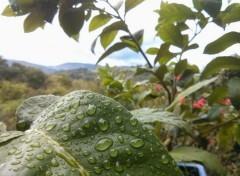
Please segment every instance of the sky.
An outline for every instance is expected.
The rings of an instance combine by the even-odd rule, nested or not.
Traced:
[[[77,42],[66,35],[58,24],[57,15],[52,24],[47,24],[44,29],[38,29],[31,33],[24,33],[23,28],[23,22],[25,17],[5,17],[0,15],[0,56],[6,59],[22,60],[37,64],[48,66],[53,66],[68,62],[90,63],[95,64],[104,51],[98,44],[97,49],[95,54],[91,53],[90,49],[93,41],[100,31],[88,33],[87,25],[81,32],[79,42]],[[160,0],[147,0],[132,11],[131,10],[127,16],[127,22],[131,31],[135,32],[140,29],[144,29],[144,36],[143,49],[145,50],[151,46],[158,47],[161,42],[158,38],[155,37],[156,32],[154,30],[158,17],[158,15],[152,11],[159,8],[160,4]],[[215,40],[225,32],[222,29],[211,23],[194,41],[202,44],[199,49],[190,51],[185,54],[183,58],[187,58],[191,64],[195,64],[202,68],[209,62],[218,55],[209,55],[203,54],[204,45]],[[112,66],[129,65],[142,65],[146,63],[142,56],[127,49],[126,50],[122,50],[112,55],[100,62],[100,65],[104,65],[107,63]],[[221,55],[231,55],[236,53],[240,55],[240,45],[235,45],[220,54]],[[240,32],[240,27],[234,24],[226,28],[226,32],[232,30]],[[0,14],[8,4],[8,0],[1,0],[0,9]],[[191,0],[182,0],[181,3],[191,5]],[[179,0],[168,0],[171,2],[179,2]]]

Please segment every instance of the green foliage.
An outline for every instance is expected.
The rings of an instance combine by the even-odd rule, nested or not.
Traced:
[[[24,101],[18,109],[17,113],[18,121],[24,123],[31,123],[28,130],[24,133],[19,131],[7,132],[1,122],[0,140],[1,156],[0,160],[1,166],[0,174],[4,175],[8,174],[13,175],[57,175],[61,174],[70,175],[107,175],[111,174],[144,175],[182,175],[175,162],[153,133],[140,123],[133,115],[117,102],[107,97],[88,91],[74,91],[62,97],[47,96],[41,96],[33,97]]]

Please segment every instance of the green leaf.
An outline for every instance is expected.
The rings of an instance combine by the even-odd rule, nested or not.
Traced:
[[[219,129],[219,131],[216,136],[218,147],[221,149],[227,150],[231,150],[232,148],[233,143],[232,145],[232,143],[234,139],[233,138],[235,134],[233,133],[235,133],[235,129],[233,124],[227,124],[229,125],[225,125]]]
[[[161,64],[159,65],[166,64],[170,61],[170,60],[176,56],[176,54],[174,53],[172,53],[169,51],[170,45],[169,43],[163,43],[157,53],[157,55],[154,61],[154,65],[155,64],[158,62]]]
[[[98,60],[96,64],[97,64],[101,61],[106,57],[111,54],[122,49],[126,48],[128,45],[125,44],[127,43],[120,42],[118,43],[116,43],[105,51],[102,55]]]
[[[142,124],[127,110],[117,102],[110,98],[88,91],[75,91],[59,98],[45,109],[36,118],[29,129],[22,136],[10,141],[4,145],[0,145],[0,175],[8,175],[15,176],[22,175],[26,176],[47,175],[51,175],[55,176],[60,174],[65,175],[77,176],[118,175],[147,175],[152,176],[164,174],[166,175],[183,176],[174,161],[167,151],[162,145],[157,137]]]
[[[111,31],[107,33],[104,33],[100,35],[100,41],[103,48],[106,49],[113,41],[118,33],[118,30],[114,30],[116,31]]]
[[[66,34],[70,37],[77,35],[80,31],[83,26],[85,19],[85,12],[84,8],[80,8],[75,8],[64,10],[65,9],[61,10],[60,8],[59,17],[59,21],[61,26]]]
[[[153,71],[154,75],[161,81],[163,81],[165,74],[168,73],[168,69],[166,65],[164,64],[161,65],[154,70]]]
[[[176,76],[182,73],[187,67],[188,63],[187,59],[183,59],[185,60],[180,60],[180,61],[176,63],[176,65],[174,69],[174,72],[175,76]]]
[[[218,57],[207,64],[202,73],[200,79],[202,80],[209,77],[213,74],[217,72],[222,70],[223,69],[234,69],[232,70],[240,69],[240,59],[234,57],[228,56],[224,57]]]
[[[27,33],[32,32],[38,28],[41,27],[43,27],[45,23],[42,16],[36,11],[32,11],[26,18],[24,21],[24,32]]]
[[[137,6],[143,2],[145,1],[143,0],[133,0],[135,1],[131,0],[125,0],[125,14],[129,11]]]
[[[108,23],[112,18],[112,17],[106,14],[100,14],[96,16],[92,18],[92,19],[89,25],[89,31],[92,31],[97,29]]]
[[[169,43],[178,47],[182,48],[183,46],[183,37],[180,30],[178,29],[180,28],[178,28],[172,24],[168,24],[163,26],[158,29],[158,34],[163,41],[167,43]]]
[[[228,84],[228,89],[229,97],[233,106],[238,110],[240,109],[240,78],[236,77],[233,77],[233,78],[229,80],[227,86]]]
[[[169,2],[162,2],[161,5],[160,11],[159,13],[161,21],[160,23],[169,24],[169,23],[184,22],[189,19],[194,19],[195,17],[195,13],[188,7],[182,4],[173,3],[169,4],[167,3]]]
[[[174,159],[178,162],[194,162],[203,164],[207,169],[208,170],[210,175],[214,175],[219,176],[225,175],[226,171],[226,170],[221,163],[221,161],[218,157],[217,155],[210,153],[204,150],[192,147],[179,147],[181,148],[177,148],[170,152],[170,153]]]
[[[211,43],[210,43],[205,47],[204,52],[206,54],[216,54],[223,51],[231,46],[235,44],[240,43],[240,33],[236,32],[230,32],[228,33],[227,33],[222,36],[218,39],[214,41]]]
[[[16,112],[17,122],[16,126],[17,130],[24,131],[25,131],[30,128],[30,127],[32,123],[46,108],[53,103],[59,98],[58,96],[50,95],[41,95],[37,96],[29,98],[22,102],[22,104],[17,108]]]
[[[195,9],[199,11],[199,12],[202,11],[202,7],[200,2],[198,1],[200,0],[192,0],[193,4]]]
[[[15,12],[14,12],[10,6],[9,4],[8,6],[6,6],[1,15],[9,17],[16,16]]]
[[[6,127],[4,123],[0,122],[0,146],[1,146],[14,139],[24,135],[24,133],[20,131],[6,131]]]
[[[223,14],[221,14],[221,18],[222,16],[221,20],[223,25],[229,24],[231,23],[240,21],[240,12],[239,14],[240,8],[240,3],[234,3],[230,5],[224,10]]]
[[[196,92],[198,90],[204,87],[217,80],[217,77],[213,77],[213,78],[199,82],[189,87],[185,90],[179,94],[178,95],[174,100],[166,109],[167,110],[169,110],[173,108],[180,100],[180,99],[185,97],[191,94]]]
[[[148,54],[152,55],[156,55],[159,49],[155,47],[150,47],[152,48],[148,48],[146,52]]]
[[[200,3],[203,9],[204,10],[212,17],[216,17],[219,13],[221,9],[222,5],[222,0],[199,0]]]
[[[216,103],[220,101],[221,101],[228,96],[228,92],[226,91],[228,91],[227,86],[222,86],[220,87],[216,87],[212,92],[208,98],[208,104],[211,105],[214,103]]]
[[[189,134],[191,134],[192,130],[190,126],[187,122],[183,120],[179,117],[172,113],[167,111],[164,111],[160,109],[143,108],[141,109],[132,110],[131,112],[140,122],[145,123],[160,122],[173,125],[178,127],[182,129]]]
[[[184,51],[190,50],[194,49],[199,48],[199,45],[195,43],[191,45],[190,45],[185,48],[184,47]]]

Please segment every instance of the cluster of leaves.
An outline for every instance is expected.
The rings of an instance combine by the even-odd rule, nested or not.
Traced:
[[[121,76],[117,77],[112,74],[108,66],[104,69],[99,69],[102,84],[106,87],[109,95],[117,99],[126,99],[140,108],[143,101],[149,99],[155,99],[161,96],[165,98],[168,102],[163,106],[164,110],[145,109],[146,114],[158,114],[147,120],[143,119],[143,123],[147,123],[152,125],[157,136],[162,128],[162,123],[169,123],[179,127],[185,126],[183,131],[190,135],[193,141],[192,146],[197,146],[206,150],[207,148],[203,141],[209,140],[210,135],[206,136],[206,132],[212,132],[213,137],[218,136],[218,142],[213,147],[221,147],[224,141],[228,140],[227,144],[239,143],[239,97],[240,78],[234,77],[225,79],[221,72],[228,69],[235,70],[240,70],[240,59],[234,56],[220,56],[214,59],[200,72],[197,66],[189,64],[187,59],[183,59],[184,54],[190,50],[197,49],[201,43],[195,43],[194,40],[210,23],[215,23],[219,28],[225,29],[229,25],[240,21],[240,3],[230,3],[224,10],[222,0],[192,0],[193,9],[185,5],[176,3],[161,2],[160,9],[155,12],[160,15],[156,27],[156,35],[162,42],[159,47],[150,47],[144,52],[142,48],[144,33],[142,29],[136,32],[130,31],[126,22],[127,13],[145,0],[127,0],[116,3],[106,0],[93,1],[75,0],[58,0],[54,1],[46,0],[37,1],[13,0],[2,13],[6,16],[15,16],[30,13],[24,21],[24,28],[26,32],[30,32],[34,30],[38,27],[42,27],[46,22],[51,22],[59,8],[59,20],[61,26],[68,36],[78,40],[80,30],[86,21],[90,20],[89,27],[89,31],[93,31],[98,29],[103,28],[99,35],[93,42],[91,49],[93,53],[98,40],[105,51],[100,57],[97,62],[98,63],[111,54],[125,48],[128,48],[141,54],[149,67],[137,68],[134,75],[150,74],[152,76],[144,84],[139,85],[128,78],[126,79]],[[214,41],[205,45],[204,54],[218,54],[235,44],[240,42],[239,32],[235,31],[230,31]],[[168,121],[161,117],[168,118],[172,112],[176,116],[185,120],[194,128],[192,132],[188,131],[185,123],[180,123],[174,118]],[[166,145],[172,144],[181,133],[176,130],[168,130],[170,131],[166,141]],[[201,109],[194,107],[193,104],[202,98],[205,100],[200,107]],[[221,102],[228,97],[231,102],[231,106],[221,105]],[[155,58],[152,64],[148,59],[148,55],[153,56]],[[226,109],[229,115],[222,115],[222,109]],[[114,43],[115,38],[119,35],[123,35],[119,37],[119,41]],[[192,29],[189,23],[195,23],[195,29]],[[216,174],[221,174],[219,170],[213,169]],[[156,91],[160,90],[164,93],[156,93]],[[151,85],[157,85],[153,90]],[[228,135],[223,135],[226,130]],[[178,48],[174,52],[172,48]],[[202,162],[201,160],[193,159],[196,161]],[[140,109],[140,114],[144,111]],[[186,146],[186,141],[182,143]],[[103,5],[103,8],[97,5]]]

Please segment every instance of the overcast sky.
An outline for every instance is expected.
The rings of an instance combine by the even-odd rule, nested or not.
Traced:
[[[96,55],[92,54],[90,50],[91,44],[97,35],[99,33],[88,33],[87,28],[82,32],[80,34],[80,40],[77,42],[67,36],[59,26],[57,16],[53,24],[47,24],[44,30],[38,29],[31,33],[24,33],[23,28],[23,21],[25,17],[5,17],[0,15],[0,54],[3,58],[8,59],[23,60],[42,65],[58,65],[67,62],[72,62],[91,63],[95,64],[98,58],[104,50],[98,49]],[[154,29],[158,16],[152,11],[159,8],[160,0],[148,0],[142,4],[128,14],[127,18],[129,26],[132,31],[136,31],[140,29],[145,29],[145,35],[143,48],[146,49],[151,46],[159,46],[159,40],[154,37],[155,33]],[[212,24],[207,27],[196,39],[196,42],[201,42],[202,46],[197,50],[187,52],[184,58],[188,58],[192,64],[196,64],[201,68],[217,55],[202,55],[205,44],[213,41],[223,34],[223,30],[220,28]],[[124,50],[111,55],[99,64],[103,65],[108,62],[111,65],[130,65],[145,64],[144,60],[140,55],[136,54],[129,50]],[[240,54],[240,45],[235,45],[224,52],[225,55],[230,55],[236,53]],[[227,31],[234,30],[240,32],[240,27],[235,24],[227,28]],[[8,0],[1,0],[0,9],[0,13],[8,4]],[[191,4],[191,0],[182,0],[181,3]],[[175,0],[175,2],[179,2],[179,0]]]

